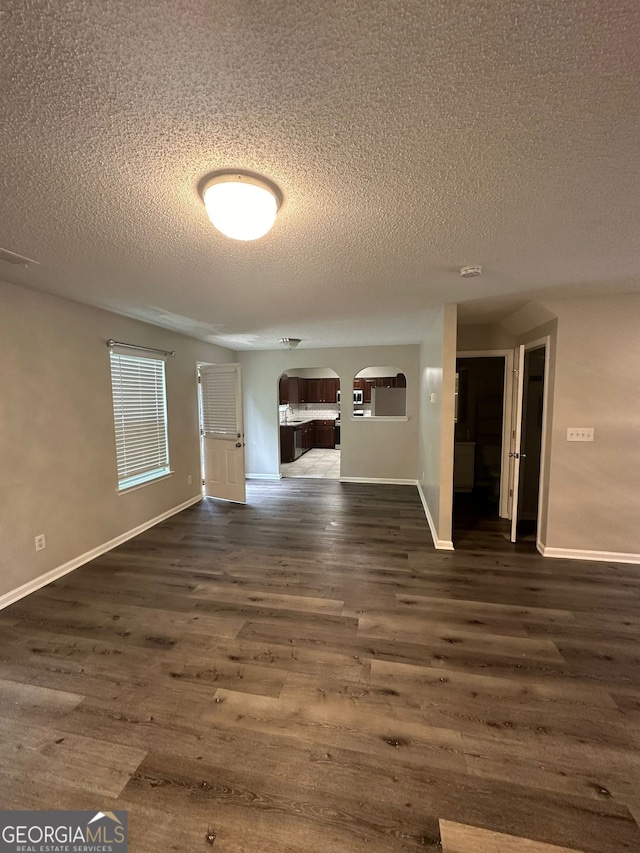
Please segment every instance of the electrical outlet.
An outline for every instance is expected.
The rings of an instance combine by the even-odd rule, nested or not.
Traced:
[[[594,442],[594,428],[567,428],[567,441],[578,442]]]
[[[35,548],[36,552],[40,551],[46,548],[45,533],[35,536]]]
[[[192,485],[193,479],[192,475],[188,475],[187,480],[188,485]]]

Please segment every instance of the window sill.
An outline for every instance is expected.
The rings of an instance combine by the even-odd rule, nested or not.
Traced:
[[[122,488],[118,488],[118,494],[121,495],[127,494],[163,480],[170,478],[174,474],[173,470],[168,472],[155,476],[144,481],[133,485]]]

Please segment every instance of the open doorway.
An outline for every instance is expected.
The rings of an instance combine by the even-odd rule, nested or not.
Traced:
[[[460,353],[456,365],[453,539],[458,547],[483,547],[490,541],[492,546],[518,542],[533,548],[540,533],[540,506],[543,483],[549,338],[510,350],[486,352]]]
[[[339,479],[341,454],[340,385],[338,374],[330,368],[302,368],[288,370],[278,378],[278,409],[280,440],[280,473],[282,477]]]
[[[461,356],[456,360],[456,394],[454,448],[454,540],[457,532],[474,528],[488,520],[494,520],[498,526],[501,515],[506,515],[505,489],[504,434],[507,367],[507,353],[496,354]]]
[[[518,499],[513,509],[515,529],[514,541],[535,541],[537,533],[544,418],[546,350],[545,345],[525,349],[523,365],[521,432],[519,454]]]

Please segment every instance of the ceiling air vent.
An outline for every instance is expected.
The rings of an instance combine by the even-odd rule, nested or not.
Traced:
[[[14,265],[23,266],[27,266],[31,264],[39,264],[39,262],[18,254],[4,248],[0,247],[0,261]]]

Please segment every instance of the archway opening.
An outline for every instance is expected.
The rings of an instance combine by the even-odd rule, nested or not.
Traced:
[[[339,479],[341,450],[340,433],[340,381],[337,373],[332,368],[292,368],[281,374],[278,383],[278,409],[280,429],[280,474],[284,477],[297,477],[319,479]]]
[[[406,417],[406,377],[398,368],[391,366],[372,366],[361,370],[354,376],[353,391],[353,415],[365,417]]]

